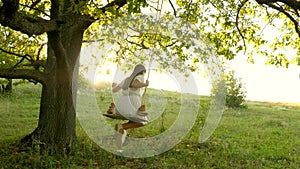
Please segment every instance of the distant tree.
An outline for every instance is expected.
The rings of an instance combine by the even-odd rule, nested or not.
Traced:
[[[230,71],[225,75],[226,93],[226,106],[230,108],[246,108],[245,100],[246,98],[246,89],[243,83],[242,84],[242,79],[236,77],[234,71]]]
[[[1,84],[0,88],[0,92],[7,93],[13,92],[12,91],[13,84],[12,79],[7,79],[1,80],[0,78],[0,86]]]

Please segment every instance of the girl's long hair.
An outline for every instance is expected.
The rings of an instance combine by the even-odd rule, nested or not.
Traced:
[[[134,70],[130,76],[126,78],[124,83],[122,87],[123,90],[127,90],[131,85],[135,77],[141,74],[145,71],[146,71],[145,65],[144,67],[142,64],[139,64],[135,66]]]

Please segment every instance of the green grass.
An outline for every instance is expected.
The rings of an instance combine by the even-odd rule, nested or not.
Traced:
[[[31,85],[27,84],[14,87],[12,94],[0,95],[0,154],[0,168],[117,168],[210,168],[300,168],[300,137],[299,133],[300,125],[300,105],[292,104],[257,102],[247,102],[248,109],[227,109],[223,114],[220,124],[214,133],[206,143],[198,143],[199,134],[209,107],[209,97],[200,97],[201,108],[196,123],[185,139],[172,149],[162,154],[153,157],[138,159],[121,157],[110,153],[102,149],[89,138],[78,123],[77,128],[78,141],[72,145],[72,150],[70,155],[58,158],[58,157],[39,155],[35,146],[29,147],[20,144],[19,141],[22,137],[34,130],[37,125],[39,109],[39,101],[41,89],[39,85]],[[131,131],[129,135],[137,137],[144,137],[159,134],[172,125],[172,123],[176,116],[176,109],[180,106],[179,93],[164,92],[168,100],[165,116],[157,118],[157,120],[142,128]],[[111,96],[107,94],[107,90],[97,90],[98,102],[100,106],[108,106],[111,101]],[[113,120],[107,120],[112,125],[117,122]],[[189,96],[192,100],[196,96]]]

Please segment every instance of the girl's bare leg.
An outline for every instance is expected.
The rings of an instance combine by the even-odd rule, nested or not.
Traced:
[[[130,122],[122,124],[123,129],[125,130],[129,129],[136,128],[144,126],[144,124],[136,122],[128,121]]]
[[[144,124],[143,123],[139,123],[130,121],[129,122],[122,124],[117,124],[116,127],[117,131],[119,132],[117,140],[117,146],[120,152],[122,151],[121,149],[126,137],[127,133],[128,130],[134,128],[136,128],[144,126]]]

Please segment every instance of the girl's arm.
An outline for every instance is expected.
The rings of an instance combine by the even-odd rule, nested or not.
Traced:
[[[146,83],[141,82],[136,79],[132,82],[131,86],[135,88],[139,88],[146,87],[149,85],[149,81],[147,80],[146,79]]]
[[[121,86],[116,84],[117,83],[113,83],[112,86],[112,92],[115,93],[121,90]]]

